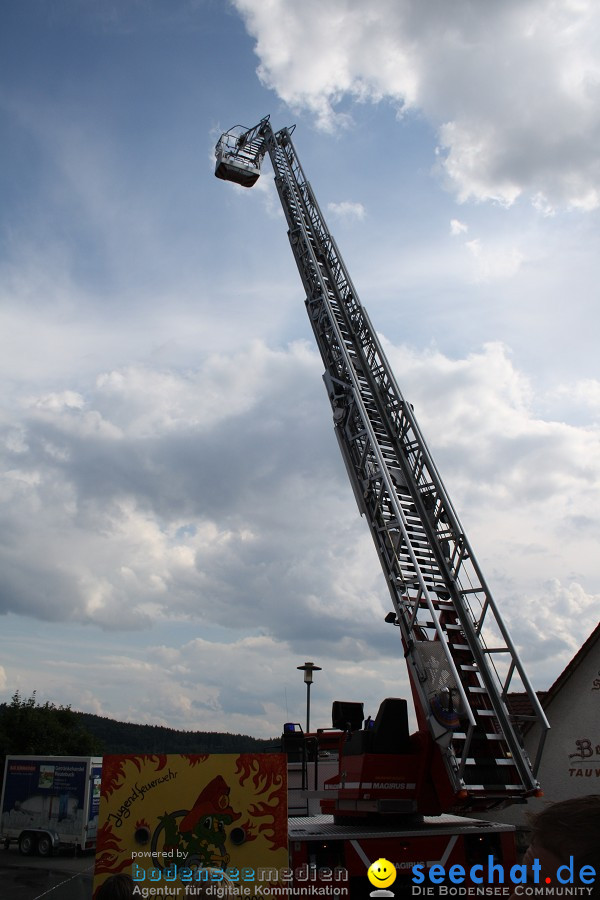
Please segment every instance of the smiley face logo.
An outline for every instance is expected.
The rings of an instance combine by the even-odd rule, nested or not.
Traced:
[[[368,878],[372,885],[378,888],[388,888],[395,882],[397,873],[395,866],[390,862],[384,858],[380,858],[371,864],[367,872]]]

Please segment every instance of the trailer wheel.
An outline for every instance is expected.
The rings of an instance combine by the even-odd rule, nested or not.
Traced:
[[[37,851],[40,856],[45,857],[52,856],[53,846],[51,838],[47,835],[43,834],[38,838],[37,845]]]
[[[19,852],[25,856],[29,856],[33,854],[35,847],[35,840],[33,834],[25,832],[19,836]]]

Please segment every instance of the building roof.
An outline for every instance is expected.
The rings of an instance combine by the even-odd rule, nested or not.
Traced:
[[[600,621],[597,626],[577,652],[545,694],[543,704],[544,708],[548,706],[552,699],[557,695],[564,685],[583,661],[596,643],[600,638]]]
[[[552,700],[560,691],[600,638],[600,621],[593,631],[547,691],[537,691],[536,694],[543,708],[546,709]],[[511,713],[517,716],[533,715],[533,711],[527,692],[512,692],[507,695],[507,704]]]
[[[530,701],[529,696],[526,692],[512,692],[507,695],[507,705],[510,713],[517,717],[530,716],[534,716],[534,712]],[[536,694],[543,707],[544,699],[547,693],[543,691],[537,691]]]

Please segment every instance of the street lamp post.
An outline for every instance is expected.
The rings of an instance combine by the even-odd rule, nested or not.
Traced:
[[[307,689],[307,700],[306,723],[306,733],[308,734],[310,730],[310,688],[313,681],[313,672],[320,671],[322,667],[316,666],[312,661],[306,661],[303,666],[298,666],[297,669],[304,672],[304,679]]]

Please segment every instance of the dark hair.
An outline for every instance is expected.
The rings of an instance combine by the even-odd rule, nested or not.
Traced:
[[[123,874],[117,874],[109,877],[100,887],[96,895],[95,900],[130,900],[133,896],[133,891],[134,885],[130,876]]]
[[[551,804],[531,818],[532,840],[559,858],[573,856],[576,862],[581,858],[587,860],[596,859],[596,868],[600,855],[600,795],[588,795]]]
[[[575,878],[574,880],[575,884],[585,884],[580,880],[579,879],[579,874],[583,866],[591,866],[595,873],[595,877],[590,888],[588,886],[588,895],[587,900],[599,900],[600,896],[600,845],[596,845],[591,851],[579,854],[575,856],[573,865]],[[584,883],[588,885],[590,880]],[[586,871],[586,875],[591,874]]]

